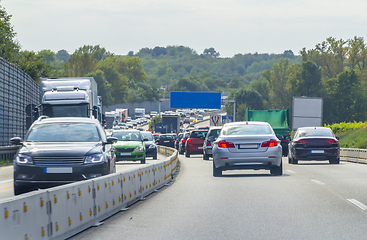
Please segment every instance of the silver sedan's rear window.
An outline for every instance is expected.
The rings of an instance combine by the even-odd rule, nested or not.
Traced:
[[[236,125],[228,126],[224,128],[222,134],[225,135],[256,135],[273,134],[272,130],[268,125],[250,124],[244,124],[242,125]]]

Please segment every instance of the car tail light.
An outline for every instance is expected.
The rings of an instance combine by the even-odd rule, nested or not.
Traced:
[[[185,139],[182,139],[182,140],[183,145],[186,141]]]
[[[282,139],[281,142],[290,142],[286,139]]]
[[[337,140],[331,139],[326,141],[328,142],[326,143],[331,144],[336,144],[339,142]]]
[[[235,147],[234,143],[225,141],[226,140],[222,140],[218,142],[218,147],[225,148],[235,148]]]
[[[309,142],[306,140],[299,140],[295,143],[302,144],[306,144]]]
[[[209,141],[207,141],[207,146],[211,146],[211,142]]]
[[[187,140],[188,143],[192,143],[192,141],[190,138],[188,139]]]
[[[263,142],[261,146],[262,147],[274,147],[278,145],[278,143],[275,139],[271,139],[270,141]]]

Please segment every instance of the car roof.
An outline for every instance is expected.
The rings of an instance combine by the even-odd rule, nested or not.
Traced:
[[[116,132],[136,132],[140,133],[141,131],[134,129],[129,129],[131,130],[125,129],[121,129],[113,131]]]
[[[98,121],[98,120],[90,118],[84,117],[52,117],[52,118],[45,116],[41,116],[33,123],[35,124],[50,123],[69,122],[73,122],[92,123],[97,123]]]
[[[223,127],[231,126],[242,125],[246,124],[257,125],[269,125],[270,127],[270,124],[266,122],[252,121],[244,121],[242,122],[234,122],[226,123]]]
[[[302,130],[315,129],[325,129],[332,130],[328,127],[299,127],[298,129]]]

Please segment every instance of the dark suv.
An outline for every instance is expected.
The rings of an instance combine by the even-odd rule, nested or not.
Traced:
[[[118,140],[112,137],[106,137],[105,131],[97,120],[87,118],[69,117],[56,118],[40,117],[39,120],[35,121],[28,131],[23,141],[18,136],[10,140],[11,144],[20,145],[20,147],[14,158],[14,194],[16,195],[41,188],[51,187],[59,185],[97,177],[116,172],[115,160],[116,158],[112,144]]]
[[[203,159],[205,160],[209,160],[209,157],[212,157],[212,148],[213,143],[217,138],[222,128],[221,126],[216,127],[216,126],[214,127],[210,127],[209,131],[204,141],[203,148]]]

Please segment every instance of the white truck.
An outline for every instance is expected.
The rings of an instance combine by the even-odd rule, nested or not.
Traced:
[[[135,115],[134,113],[135,119],[141,118],[145,116],[145,108],[135,108]]]
[[[50,117],[92,117],[99,119],[98,107],[97,84],[93,77],[78,77],[72,78],[67,77],[65,78],[40,78],[40,99],[41,105],[40,114],[49,116]]]

